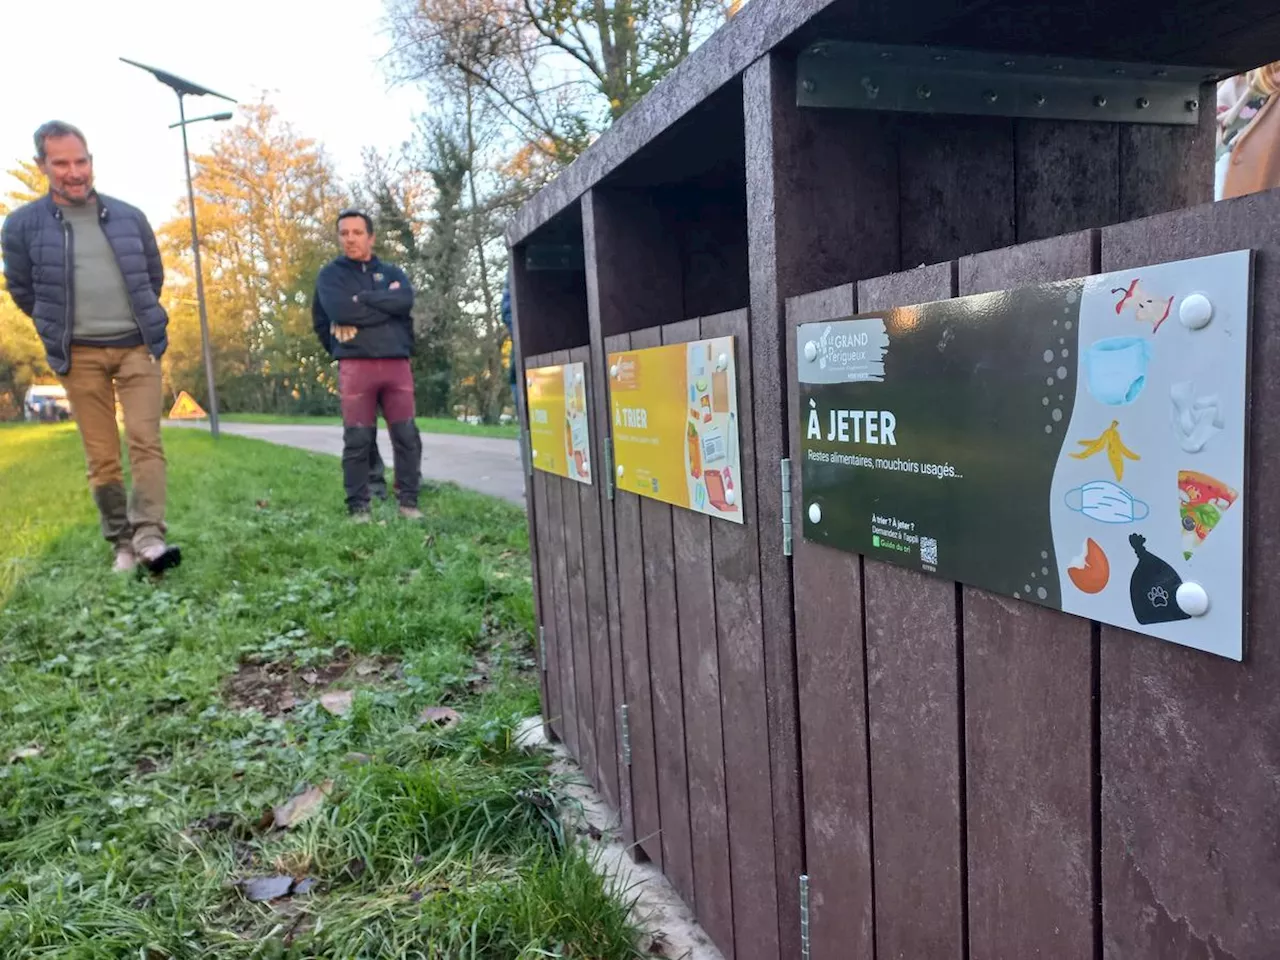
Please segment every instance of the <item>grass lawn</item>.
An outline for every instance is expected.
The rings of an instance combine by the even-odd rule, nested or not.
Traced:
[[[517,508],[453,488],[425,489],[426,525],[402,522],[383,504],[376,524],[354,527],[343,518],[339,474],[332,459],[229,436],[215,445],[202,432],[169,430],[171,540],[184,547],[184,565],[159,582],[109,574],[109,552],[98,536],[77,437],[70,426],[0,428],[0,751],[0,958],[124,958],[622,958],[639,956],[622,900],[609,891],[559,823],[556,790],[543,757],[513,745],[513,731],[537,706],[526,527]]]
[[[417,417],[417,422],[422,432],[440,434],[517,439],[519,432],[517,424],[497,425],[471,424],[447,418]],[[222,420],[232,423],[322,425],[341,425],[341,418],[337,416],[286,416],[267,414],[228,414],[222,416]]]

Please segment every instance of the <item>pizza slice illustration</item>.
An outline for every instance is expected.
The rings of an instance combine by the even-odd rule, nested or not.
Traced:
[[[1206,474],[1193,471],[1179,471],[1178,479],[1183,551],[1184,559],[1188,560],[1219,523],[1223,515],[1238,499],[1239,494],[1234,488]]]

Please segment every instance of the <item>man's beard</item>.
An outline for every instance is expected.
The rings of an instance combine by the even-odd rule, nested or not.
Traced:
[[[73,196],[69,193],[67,188],[59,189],[55,188],[54,192],[69,204],[79,206],[87,205],[94,195],[94,187],[93,182],[90,178],[84,185],[85,189],[83,196]]]

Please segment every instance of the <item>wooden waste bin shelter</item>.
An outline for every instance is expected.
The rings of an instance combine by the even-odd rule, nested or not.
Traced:
[[[1280,57],[1280,9],[1254,0],[1084,3],[1058,0],[752,0],[514,217],[508,228],[520,393],[545,723],[619,815],[623,840],[665,872],[726,958],[1261,960],[1280,955],[1280,502],[1266,495],[1268,463],[1280,463],[1280,200],[1274,192],[1213,203],[1215,81]],[[1244,413],[1222,415],[1247,446],[1235,512],[1243,596],[1213,599],[1240,614],[1241,656],[1221,656],[1037,603],[1038,587],[1012,594],[821,542],[806,481],[806,385],[799,382],[811,325],[1034,288],[1235,252],[1246,251],[1248,304],[1233,320],[1248,339]],[[657,370],[654,347],[706,342],[717,392],[733,387],[736,469],[703,478],[697,510],[638,492],[615,447],[630,426],[617,407],[628,369]],[[549,367],[583,374],[567,383],[570,465],[544,470],[528,392]],[[940,401],[961,407],[1001,382],[1001,371],[974,363],[969,380]],[[1120,288],[1115,321],[1142,327],[1141,288]],[[1157,345],[1183,335],[1188,309],[1171,296],[1159,331]],[[1124,440],[1144,461],[1117,460],[1137,477],[1154,459],[1130,430]],[[1019,536],[991,502],[993,536]],[[1112,551],[1112,578],[1126,591],[1130,572]],[[705,495],[737,515],[709,515]],[[1102,454],[1087,463],[1113,482]]]

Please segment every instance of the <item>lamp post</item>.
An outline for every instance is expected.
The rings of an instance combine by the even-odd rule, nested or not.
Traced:
[[[233,113],[225,112],[186,120],[184,96],[213,96],[236,104],[231,98],[162,70],[121,57],[122,61],[151,73],[157,80],[173,89],[178,99],[180,120],[169,128],[181,127],[192,239],[192,245],[204,363],[206,371],[211,436],[216,439],[219,435],[219,415],[202,272],[187,133],[187,124],[205,120],[222,121],[231,119]]]

